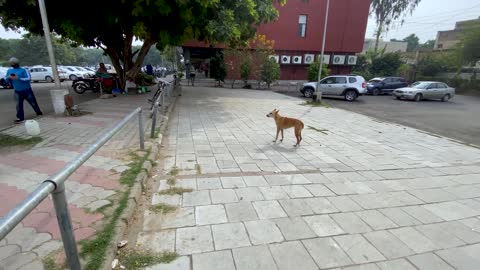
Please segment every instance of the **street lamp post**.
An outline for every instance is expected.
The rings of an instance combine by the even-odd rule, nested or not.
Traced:
[[[329,10],[329,6],[330,0],[326,0],[326,5],[325,18],[323,34],[322,46],[320,58],[320,62],[318,76],[316,92],[316,102],[321,101],[321,96],[322,94],[320,90],[320,82],[322,75],[321,75],[323,67],[324,57],[325,44],[326,40],[327,30],[328,20]]]

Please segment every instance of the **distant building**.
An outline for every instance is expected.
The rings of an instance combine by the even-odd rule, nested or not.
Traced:
[[[275,4],[279,12],[279,16],[276,21],[258,26],[258,33],[266,36],[268,40],[273,40],[275,53],[271,56],[281,65],[281,80],[307,80],[307,68],[321,53],[326,0],[312,0],[308,1],[298,0],[290,0],[283,6]],[[352,68],[356,63],[356,54],[361,52],[367,24],[370,4],[370,0],[336,0],[330,2],[330,6],[324,59],[329,66],[332,74],[346,74],[351,73]],[[191,61],[194,65],[211,57],[213,51],[222,49],[221,46],[211,47],[203,42],[189,41],[182,45],[186,61]]]
[[[385,52],[406,52],[407,50],[408,43],[407,42],[399,41],[387,41],[379,40],[378,50],[382,50],[385,49]],[[369,49],[373,50],[375,46],[375,39],[365,39],[363,49],[361,54],[365,54]]]
[[[457,44],[461,41],[462,35],[464,31],[476,26],[480,23],[480,16],[478,19],[463,21],[456,22],[455,27],[453,30],[442,31],[438,31],[435,43],[434,50],[446,50],[451,49]]]

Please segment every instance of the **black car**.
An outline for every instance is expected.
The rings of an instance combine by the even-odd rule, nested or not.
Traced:
[[[378,77],[370,80],[367,84],[367,93],[369,94],[376,95],[388,93],[391,93],[396,89],[409,86],[408,85],[408,84],[404,78],[398,77]]]

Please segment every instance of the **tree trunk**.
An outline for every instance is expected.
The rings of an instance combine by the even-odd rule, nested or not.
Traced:
[[[383,21],[381,21],[378,26],[376,33],[375,45],[374,50],[375,55],[376,55],[378,50],[379,42],[380,37],[383,30]]]

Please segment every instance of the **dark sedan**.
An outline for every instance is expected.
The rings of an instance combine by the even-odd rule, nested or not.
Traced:
[[[370,80],[367,84],[367,94],[378,95],[387,93],[391,93],[396,89],[409,86],[408,85],[408,84],[404,78],[398,77],[378,77]]]

